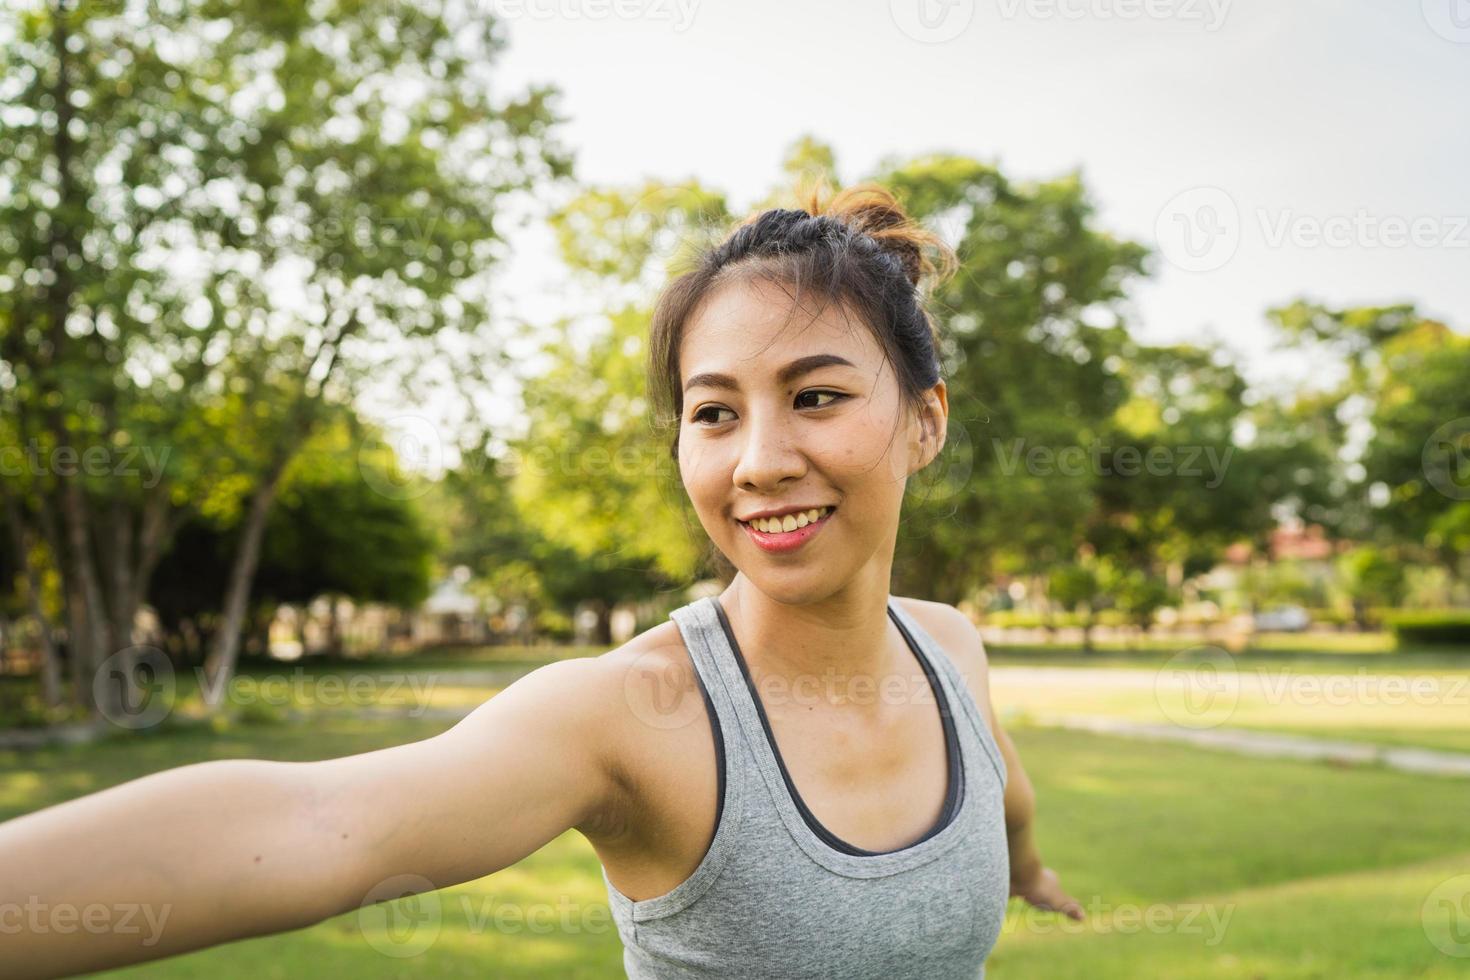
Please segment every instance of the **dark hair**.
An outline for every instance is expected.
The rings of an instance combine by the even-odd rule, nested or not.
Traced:
[[[931,289],[953,273],[956,263],[952,249],[909,216],[890,190],[872,182],[844,189],[823,204],[821,183],[801,194],[803,209],[774,208],[756,213],[737,226],[723,241],[699,255],[690,269],[671,282],[660,295],[652,317],[647,366],[649,394],[658,425],[674,428],[669,452],[677,459],[679,424],[684,402],[678,359],[687,324],[702,303],[723,285],[739,280],[762,280],[795,289],[794,309],[800,307],[803,288],[812,289],[823,302],[836,302],[852,310],[874,335],[894,369],[903,398],[912,408],[922,405],[922,395],[940,379],[937,323],[926,308],[924,287],[927,279]]]

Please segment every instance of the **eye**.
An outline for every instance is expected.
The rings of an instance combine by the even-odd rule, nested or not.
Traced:
[[[798,403],[802,399],[811,396],[830,396],[834,400],[824,404],[808,405],[802,407],[819,408],[829,407],[837,401],[848,397],[846,394],[832,391],[816,389],[810,389],[800,393],[797,397]]]
[[[708,405],[702,407],[690,416],[690,420],[695,423],[713,425],[721,421],[717,418],[706,422],[701,421],[708,417],[709,413],[717,413],[722,411],[729,412],[732,410],[719,406],[713,405]]]

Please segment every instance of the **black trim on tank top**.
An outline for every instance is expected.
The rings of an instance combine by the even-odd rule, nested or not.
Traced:
[[[726,758],[722,727],[719,717],[701,674],[696,664],[692,664],[694,668],[695,677],[709,717],[716,755],[717,775],[717,805],[715,811],[715,833],[718,833],[723,814],[726,789]]]
[[[924,671],[936,699],[945,739],[948,768],[947,790],[941,813],[933,826],[922,836],[909,844],[891,851],[873,851],[858,847],[840,838],[823,825],[806,804],[790,775],[776,741],[768,718],[728,618],[719,600],[715,597],[712,602],[725,635],[748,688],[766,737],[791,798],[809,828],[824,842],[838,851],[858,856],[879,856],[901,853],[933,837],[947,827],[953,820],[960,801],[964,775],[958,739],[951,710],[942,686],[923,651],[889,604],[886,610]]]

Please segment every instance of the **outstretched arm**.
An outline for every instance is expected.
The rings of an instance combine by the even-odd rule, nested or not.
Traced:
[[[990,695],[988,658],[978,630],[964,613],[946,604],[912,600],[931,617],[933,636],[954,658],[977,705],[986,716],[994,739],[1004,759],[1007,774],[1004,804],[1011,875],[1011,895],[1042,909],[1060,911],[1075,919],[1085,918],[1081,904],[1061,887],[1056,872],[1043,863],[1035,838],[1036,795],[1015,746],[999,722]]]
[[[515,863],[570,828],[599,825],[618,799],[601,718],[611,700],[607,666],[588,658],[549,664],[520,679],[440,736],[383,750],[307,764],[225,759],[167,770],[0,824],[0,945],[8,978],[52,977],[145,961],[242,938],[306,927],[361,905],[378,884],[398,875],[416,875],[428,890],[482,877]],[[134,909],[129,930],[118,926],[122,909]],[[85,928],[89,908],[91,916],[112,927]]]
[[[1061,887],[1056,872],[1043,864],[1034,836],[1035,806],[1035,793],[1015,748],[1008,735],[1000,725],[992,705],[990,712],[992,731],[1007,766],[1007,780],[1004,800],[1011,876],[1011,894],[1039,908],[1060,911],[1074,919],[1081,920],[1084,916],[1081,904]]]

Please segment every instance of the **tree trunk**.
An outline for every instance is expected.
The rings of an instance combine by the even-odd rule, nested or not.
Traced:
[[[48,707],[58,707],[63,703],[60,669],[51,626],[43,606],[39,579],[30,560],[30,534],[21,519],[20,510],[13,496],[0,487],[0,496],[4,502],[7,520],[11,527],[17,566],[23,574],[30,613],[37,623],[40,652],[40,676],[43,700]]]
[[[116,685],[96,683],[100,671],[113,650],[114,638],[91,548],[92,530],[80,484],[76,478],[62,478],[61,497],[63,518],[70,554],[70,565],[81,603],[77,624],[81,634],[73,637],[86,680],[85,702],[94,715],[104,718],[115,717],[122,711],[127,691],[133,680],[130,663],[122,663],[115,675],[121,683]]]
[[[221,620],[217,627],[205,665],[206,683],[204,693],[207,710],[212,713],[218,710],[237,663],[242,627],[255,571],[259,561],[263,534],[270,509],[287,461],[279,458],[253,496],[242,528],[239,546],[232,564],[224,598]]]
[[[339,597],[330,593],[327,597],[328,607],[327,640],[327,653],[330,658],[341,658],[344,652],[339,615]]]

